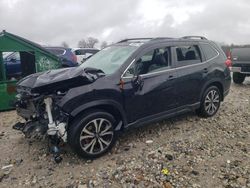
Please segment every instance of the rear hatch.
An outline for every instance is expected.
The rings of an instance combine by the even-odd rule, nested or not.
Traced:
[[[250,48],[235,48],[231,50],[231,57],[234,65],[235,64],[245,64],[250,66]]]
[[[235,67],[241,67],[241,72],[250,72],[250,48],[235,48],[231,50],[231,54],[232,66]]]

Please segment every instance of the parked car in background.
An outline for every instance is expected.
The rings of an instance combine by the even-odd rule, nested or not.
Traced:
[[[60,59],[55,55],[51,53],[40,45],[34,42],[3,30],[0,34],[0,110],[7,110],[15,108],[16,83],[21,79],[29,75],[36,73],[54,69],[58,69],[62,67],[62,63]]]
[[[47,47],[43,47],[47,50],[61,58],[62,63],[62,67],[73,67],[78,65],[77,60],[77,59],[76,55],[72,52],[71,48],[59,47],[54,47],[48,46],[50,47],[45,46]]]
[[[245,77],[250,76],[250,48],[233,48],[230,52],[229,57],[232,61],[232,65],[231,70],[233,73],[233,79],[234,83],[239,84],[243,83],[245,79]]]
[[[80,64],[82,63],[92,56],[99,51],[100,51],[100,50],[93,48],[73,48],[72,51],[77,57],[77,61],[79,65]]]
[[[8,78],[14,77],[16,78],[20,77],[22,73],[21,68],[20,52],[8,52],[3,55],[3,60],[6,70],[6,74]],[[47,50],[52,53],[61,58],[62,66],[63,67],[73,67],[78,66],[76,55],[72,52],[70,48],[58,47],[43,47]]]
[[[18,78],[19,77],[22,75],[21,68],[20,53],[18,52],[7,52],[3,54],[3,60],[6,71],[6,75],[8,78],[8,79],[12,77]]]
[[[216,114],[219,109],[221,103],[229,92],[231,81],[229,62],[221,48],[215,43],[203,37],[183,37],[178,39],[164,38],[128,39],[121,41],[102,50],[78,67],[51,71],[32,75],[21,80],[17,85],[18,99],[16,106],[18,114],[25,119],[26,123],[18,123],[13,127],[29,135],[46,134],[50,136],[54,151],[58,151],[58,141],[68,142],[75,152],[85,158],[96,158],[109,151],[115,143],[119,131],[132,127],[137,127],[190,111],[196,111],[199,116],[210,117]]]

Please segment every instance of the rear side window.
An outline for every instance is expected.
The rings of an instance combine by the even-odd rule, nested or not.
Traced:
[[[207,59],[208,60],[213,58],[217,56],[218,54],[218,53],[212,46],[208,44],[203,43],[201,44],[200,45],[203,51],[204,52]]]
[[[193,63],[197,63],[202,62],[200,50],[198,46],[196,45],[191,45],[189,46],[179,46],[175,47],[176,55],[177,62],[179,62],[188,64]]]
[[[76,50],[74,51],[75,55],[82,55],[86,53],[82,53],[81,50]]]

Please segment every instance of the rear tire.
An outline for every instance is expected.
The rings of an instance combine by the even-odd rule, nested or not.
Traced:
[[[68,142],[72,149],[80,156],[85,158],[92,159],[99,157],[103,155],[109,151],[115,143],[117,134],[114,128],[116,122],[114,117],[111,114],[101,110],[93,110],[78,116],[80,117],[76,118],[70,126],[68,132]]]
[[[222,100],[222,95],[218,87],[214,86],[211,86],[207,88],[204,93],[201,101],[201,105],[199,109],[196,110],[196,112],[199,116],[204,117],[209,117],[214,116],[217,112],[220,106],[221,98]]]
[[[244,82],[246,75],[242,74],[243,73],[234,72],[233,75],[233,79],[234,83],[238,84],[242,84]]]

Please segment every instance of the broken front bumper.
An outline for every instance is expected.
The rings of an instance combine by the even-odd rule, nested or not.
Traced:
[[[68,121],[68,115],[64,113],[54,106],[53,100],[51,97],[47,97],[43,99],[43,101],[38,105],[43,105],[43,110],[36,108],[36,106],[32,100],[19,100],[19,101],[16,105],[17,114],[25,119],[25,123],[18,123],[13,126],[13,128],[17,130],[21,130],[25,135],[28,133],[28,135],[31,135],[33,132],[36,136],[39,131],[41,132],[39,133],[45,135],[47,132],[47,135],[52,136],[56,135],[59,139],[60,138],[65,142],[67,142],[67,130],[66,132]],[[33,136],[29,136],[27,137],[31,137]]]
[[[35,104],[31,101],[27,100],[19,100],[19,103],[16,105],[18,114],[25,119],[25,123],[18,122],[12,127],[16,130],[22,131],[27,138],[33,138],[40,139],[49,138],[49,144],[50,142],[49,150],[53,153],[55,162],[59,162],[63,159],[60,156],[60,152],[59,145],[60,141],[67,142],[67,135],[68,115],[64,113],[54,105],[52,97],[45,97],[39,104],[43,106],[42,111],[35,107],[38,104]]]

